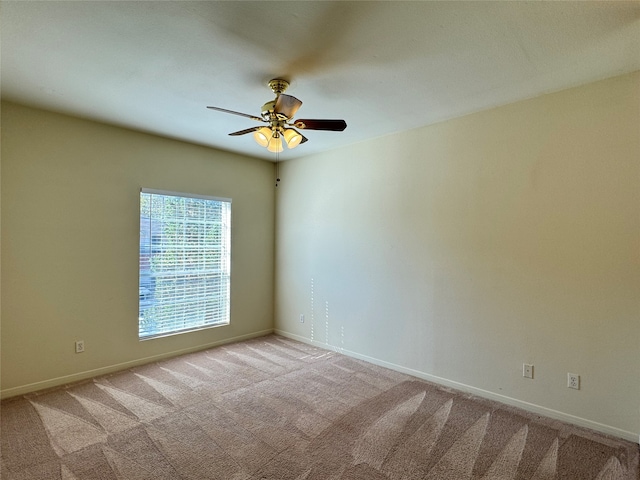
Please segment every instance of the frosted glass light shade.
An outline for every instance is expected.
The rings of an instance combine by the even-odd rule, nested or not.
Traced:
[[[270,128],[266,127],[262,127],[253,133],[253,135],[256,142],[261,146],[266,148],[268,146],[272,133]]]
[[[283,137],[280,136],[276,137],[272,137],[269,141],[267,149],[271,152],[276,153],[282,152],[283,150],[282,138]]]
[[[293,149],[301,143],[302,139],[302,135],[297,132],[296,130],[292,129],[286,129],[283,135],[289,149]]]

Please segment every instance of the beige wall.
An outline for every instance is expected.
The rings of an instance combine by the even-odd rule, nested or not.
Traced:
[[[638,441],[640,410],[640,74],[636,73],[533,99],[300,160],[283,163],[277,201],[276,328],[287,335],[334,348],[472,392]],[[581,390],[567,389],[567,371],[581,375]],[[534,363],[535,380],[522,378],[522,363]]]
[[[2,319],[1,332],[2,394],[6,396],[73,380],[177,352],[271,331],[273,327],[274,176],[273,163],[257,160],[3,102],[2,109],[2,199]],[[233,198],[231,325],[197,332],[140,342],[137,335],[139,187]],[[85,340],[86,353],[74,354],[74,341]]]

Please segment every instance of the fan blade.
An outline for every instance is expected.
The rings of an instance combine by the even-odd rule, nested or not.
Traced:
[[[228,134],[231,136],[238,136],[243,135],[254,132],[263,127],[256,126],[256,127],[249,128],[244,130],[238,131],[231,133]]]
[[[212,106],[207,106],[208,109],[216,110],[222,112],[236,115],[241,116],[252,119],[257,121],[264,122],[264,120],[260,117],[255,116],[234,111],[221,108]]]
[[[276,114],[281,114],[285,115],[288,119],[293,117],[302,104],[302,101],[290,95],[280,94],[277,99],[274,110]]]
[[[314,130],[344,131],[347,126],[345,120],[329,120],[307,119],[298,119],[294,121],[294,126],[301,129]]]

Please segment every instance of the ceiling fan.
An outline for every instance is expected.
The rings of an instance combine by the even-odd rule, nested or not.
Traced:
[[[259,145],[266,148],[270,151],[276,153],[283,151],[283,143],[286,143],[287,147],[291,149],[309,140],[295,129],[338,131],[343,131],[347,125],[344,120],[310,119],[292,119],[302,104],[300,100],[292,96],[282,93],[290,86],[288,81],[281,79],[272,79],[268,83],[275,95],[275,99],[264,104],[261,111],[261,117],[212,106],[206,106],[210,109],[241,116],[266,124],[266,126],[257,126],[228,134],[232,136],[238,136],[253,133],[254,138]]]

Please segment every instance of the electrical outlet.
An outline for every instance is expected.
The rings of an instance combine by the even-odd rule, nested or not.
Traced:
[[[533,379],[533,365],[527,364],[523,364],[523,377]]]
[[[580,388],[580,376],[576,374],[571,373],[567,373],[567,387],[570,388],[579,390]]]
[[[300,317],[300,323],[304,323],[305,320],[304,315],[305,314],[301,314]]]
[[[79,340],[75,342],[75,352],[78,353],[83,353],[85,349],[84,342],[83,340]]]

